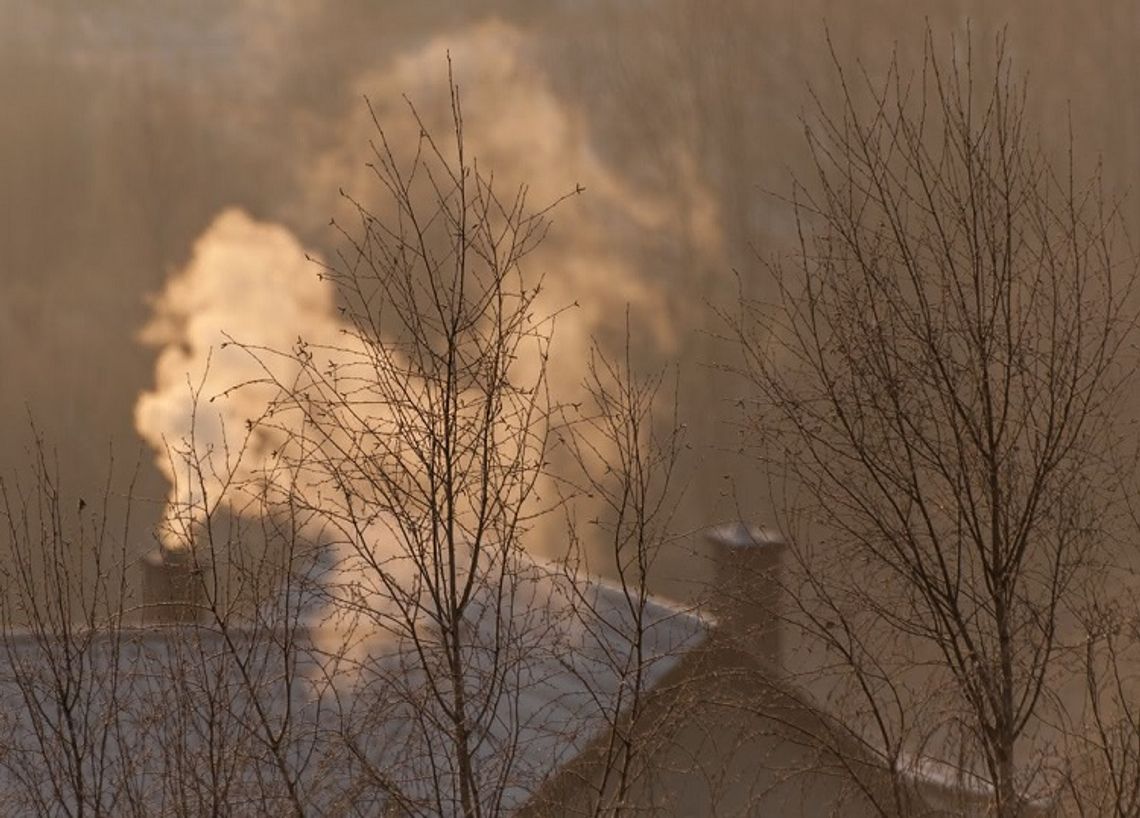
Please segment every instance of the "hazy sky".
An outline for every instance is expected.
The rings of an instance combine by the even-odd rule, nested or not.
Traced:
[[[746,513],[763,514],[762,494],[737,460],[733,407],[742,389],[711,366],[729,354],[710,338],[717,325],[707,304],[731,304],[739,269],[748,288],[763,288],[754,253],[776,253],[789,234],[789,214],[765,190],[782,191],[806,156],[799,121],[812,83],[826,99],[832,76],[824,23],[842,60],[880,67],[897,45],[904,60],[918,48],[927,18],[941,47],[969,26],[983,52],[1006,24],[1015,68],[1031,75],[1031,116],[1047,142],[1064,137],[1071,110],[1079,150],[1103,157],[1110,185],[1124,193],[1140,179],[1137,149],[1140,17],[1133,2],[822,2],[671,0],[665,2],[427,3],[123,0],[108,2],[0,0],[0,466],[17,469],[25,457],[28,409],[58,448],[70,481],[82,486],[100,478],[111,441],[121,461],[143,457],[142,493],[159,500],[167,491],[152,450],[136,428],[136,406],[144,394],[139,424],[152,442],[179,427],[175,395],[218,331],[294,333],[289,321],[314,328],[334,319],[311,290],[300,248],[328,256],[336,245],[327,220],[338,212],[338,186],[367,196],[367,175],[361,171],[371,127],[361,96],[368,95],[398,136],[405,92],[438,122],[448,48],[452,53],[468,116],[468,136],[482,163],[510,182],[528,182],[537,202],[582,183],[588,192],[559,211],[548,248],[534,259],[551,281],[549,299],[581,302],[572,319],[559,326],[561,389],[574,389],[589,335],[617,343],[625,304],[633,308],[636,358],[645,369],[682,362],[682,410],[691,426],[699,470],[680,522],[695,527],[733,513],[726,494],[733,484]],[[265,280],[292,294],[290,313],[251,298]],[[227,289],[225,276],[242,277],[246,290]]]

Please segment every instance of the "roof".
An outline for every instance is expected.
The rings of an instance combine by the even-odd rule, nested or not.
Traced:
[[[500,809],[509,811],[523,804],[537,786],[585,749],[626,706],[639,655],[643,690],[653,689],[681,658],[707,638],[709,621],[690,610],[658,598],[641,599],[612,583],[593,577],[581,580],[552,564],[528,558],[508,572],[512,586],[505,598],[510,614],[503,617],[495,603],[498,581],[481,581],[467,610],[470,649],[466,653],[467,700],[488,708],[487,726],[473,755],[485,776],[502,780]],[[439,731],[419,724],[424,710],[434,711],[436,705],[414,691],[433,682],[428,666],[442,657],[423,659],[420,653],[441,647],[428,622],[414,637],[338,615],[335,622],[325,619],[317,645],[321,655],[335,664],[334,687],[355,702],[371,698],[355,692],[379,685],[409,685],[394,695],[381,719],[373,718],[377,730],[369,752],[377,765],[400,772],[403,793],[417,803],[425,803],[440,789],[438,777],[421,775],[438,753]],[[448,804],[435,804],[441,814],[452,812]]]
[[[36,812],[28,798],[75,804],[79,796],[53,790],[51,780],[83,770],[88,787],[97,781],[104,792],[89,796],[117,815],[125,797],[146,802],[140,814],[163,815],[181,802],[226,797],[228,814],[266,814],[292,797],[279,772],[286,769],[300,799],[316,814],[374,814],[400,806],[408,813],[458,815],[457,760],[449,750],[451,730],[443,704],[456,692],[447,689],[446,654],[428,623],[408,634],[365,606],[349,615],[324,586],[298,608],[295,600],[281,600],[276,609],[292,611],[291,620],[262,611],[256,619],[224,628],[201,625],[74,634],[72,639],[9,633],[0,654],[0,727],[10,739],[0,758],[0,814]],[[661,599],[639,600],[615,585],[592,578],[579,582],[556,566],[527,559],[512,573],[499,607],[495,582],[480,582],[468,610],[469,629],[463,654],[464,695],[474,716],[471,738],[476,774],[496,800],[493,810],[510,812],[599,735],[625,706],[639,655],[643,690],[655,687],[686,653],[707,639],[708,620]],[[82,750],[77,765],[56,747],[69,721],[84,725],[75,738]]]

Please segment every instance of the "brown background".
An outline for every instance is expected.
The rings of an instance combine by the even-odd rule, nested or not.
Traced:
[[[587,195],[556,221],[548,275],[580,253],[584,269],[610,265],[593,278],[580,272],[564,288],[587,303],[583,328],[616,345],[624,303],[635,296],[635,354],[645,370],[679,359],[682,365],[682,413],[692,429],[694,479],[677,524],[690,529],[736,513],[765,517],[763,491],[735,453],[739,442],[733,422],[743,387],[711,366],[731,354],[712,338],[719,326],[709,305],[732,303],[735,268],[762,295],[754,252],[778,253],[789,232],[789,213],[763,191],[787,189],[788,176],[806,161],[798,115],[810,103],[809,82],[826,97],[832,76],[824,24],[842,58],[880,68],[896,48],[904,60],[917,54],[928,19],[940,48],[969,29],[983,52],[1005,25],[1016,67],[1031,77],[1030,115],[1048,143],[1065,138],[1070,110],[1081,152],[1104,160],[1111,189],[1126,194],[1139,181],[1140,6],[1128,0],[1094,2],[737,1],[443,3],[120,0],[113,2],[0,0],[0,464],[7,473],[26,462],[29,412],[56,447],[70,485],[90,486],[105,473],[109,443],[126,465],[140,458],[147,514],[156,515],[166,488],[131,420],[136,398],[153,384],[156,352],[136,338],[167,275],[185,265],[194,240],[226,205],[285,225],[316,251],[329,253],[336,186],[350,182],[362,156],[361,93],[373,94],[383,112],[394,110],[395,91],[406,91],[422,101],[439,91],[438,76],[421,80],[399,60],[425,54],[442,65],[443,48],[468,49],[458,66],[471,110],[514,111],[507,134],[487,139],[487,150],[505,164],[519,145],[539,145],[517,172],[565,174],[557,155],[573,144],[567,166],[586,175]],[[566,131],[547,145],[549,121],[529,122],[539,88]],[[680,550],[664,567],[697,580],[701,573]],[[479,68],[510,47],[507,69]],[[1134,196],[1124,210],[1134,226],[1140,211]]]

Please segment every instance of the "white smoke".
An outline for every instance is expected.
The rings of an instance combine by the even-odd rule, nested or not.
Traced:
[[[559,378],[551,385],[563,395],[580,387],[592,336],[619,326],[627,304],[644,330],[643,349],[672,355],[681,341],[671,309],[677,275],[686,276],[684,253],[677,252],[677,270],[644,269],[636,242],[649,235],[659,247],[695,247],[703,255],[716,258],[722,243],[716,201],[698,177],[692,159],[677,157],[674,189],[667,198],[642,193],[603,162],[594,149],[588,126],[590,112],[577,110],[558,96],[543,73],[535,41],[515,26],[494,19],[436,38],[394,59],[388,67],[359,76],[354,87],[359,97],[368,97],[392,144],[414,144],[419,128],[408,114],[405,97],[415,105],[425,125],[445,151],[454,152],[446,63],[450,59],[461,96],[467,161],[476,160],[481,171],[494,174],[496,188],[505,195],[525,185],[531,206],[543,207],[581,185],[586,195],[567,201],[552,212],[554,230],[529,260],[530,269],[545,274],[543,308],[550,314],[575,303],[577,307],[559,318],[555,356]],[[339,187],[365,200],[377,183],[365,163],[371,159],[366,146],[377,135],[369,110],[361,103],[340,126],[344,141],[312,164],[305,187],[329,195],[326,206],[334,212]]]
[[[268,375],[287,381],[294,363],[269,351],[289,352],[301,336],[314,343],[328,343],[339,336],[340,326],[334,317],[334,289],[320,278],[297,239],[284,227],[257,222],[237,208],[223,211],[196,241],[189,264],[170,280],[153,303],[153,318],[140,335],[143,341],[159,348],[153,389],[140,395],[135,408],[136,429],[156,452],[158,465],[170,484],[167,522],[200,520],[206,505],[221,499],[223,484],[235,469],[252,468],[263,462],[275,443],[268,435],[246,433],[265,412],[277,389],[265,382]],[[186,546],[190,533],[184,526],[168,527],[164,539],[167,547]],[[186,468],[196,462],[203,464],[204,487],[195,469]],[[250,347],[267,350],[264,354],[251,354]],[[178,452],[190,453],[189,463]],[[239,459],[239,447],[247,446]]]
[[[556,401],[578,395],[594,333],[614,329],[629,304],[646,334],[633,340],[651,361],[670,354],[679,344],[669,306],[672,275],[640,270],[623,242],[631,236],[649,233],[715,253],[720,241],[714,200],[695,177],[691,163],[677,162],[677,188],[667,200],[641,195],[594,154],[583,114],[565,105],[546,82],[527,35],[509,25],[491,21],[430,42],[393,60],[386,69],[359,77],[355,88],[368,96],[395,150],[415,143],[420,133],[402,98],[414,100],[425,124],[446,150],[451,127],[446,62],[449,54],[462,94],[467,161],[475,158],[482,173],[493,172],[500,193],[526,184],[531,205],[539,208],[583,184],[587,195],[555,209],[553,235],[526,263],[546,278],[540,311],[551,315],[576,302],[577,308],[562,314],[557,322],[551,386]],[[157,453],[159,465],[170,484],[170,517],[201,517],[203,504],[221,491],[220,481],[207,481],[205,495],[169,455],[171,445],[220,462],[246,436],[247,424],[260,418],[276,392],[270,386],[234,387],[264,378],[263,365],[285,368],[272,374],[287,382],[289,359],[268,354],[253,357],[241,346],[226,345],[230,337],[243,345],[287,353],[300,338],[316,346],[343,344],[332,285],[320,279],[297,239],[284,227],[257,222],[233,208],[220,214],[196,242],[190,264],[170,280],[154,304],[154,315],[142,338],[159,349],[154,388],[140,396],[136,406],[137,430]],[[367,144],[377,135],[369,110],[361,103],[341,126],[342,146],[316,157],[302,173],[311,196],[281,209],[286,219],[300,223],[314,218],[314,211],[335,212],[339,187],[366,200],[380,188],[371,170],[365,167]],[[255,434],[243,462],[261,464],[279,441]],[[167,545],[188,541],[188,532],[171,532]],[[234,464],[222,462],[218,470],[222,475]]]

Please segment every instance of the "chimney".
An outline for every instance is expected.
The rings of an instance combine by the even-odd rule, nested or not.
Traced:
[[[188,549],[171,549],[156,547],[141,558],[142,578],[142,620],[144,624],[172,624],[197,622],[200,618],[200,606],[204,600],[203,567]]]
[[[780,615],[780,567],[787,540],[777,531],[737,521],[717,526],[706,531],[705,537],[711,548],[715,566],[712,611],[718,620],[718,631],[737,648],[759,659],[773,669],[778,669],[782,656]]]

